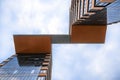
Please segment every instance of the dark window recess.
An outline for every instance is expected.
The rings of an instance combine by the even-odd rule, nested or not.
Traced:
[[[19,65],[22,66],[41,66],[43,61],[44,61],[44,59],[46,55],[47,54],[41,54],[37,55],[18,55],[17,59],[18,58]]]

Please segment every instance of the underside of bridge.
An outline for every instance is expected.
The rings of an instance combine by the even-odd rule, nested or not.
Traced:
[[[74,43],[104,43],[105,41],[107,26],[108,25],[119,22],[120,20],[120,0],[71,0],[71,6],[69,11],[70,15],[69,22],[69,34],[57,35],[59,34],[53,35],[21,35],[14,35],[15,41],[17,37],[18,38],[22,38],[23,40],[28,38],[28,39],[32,40],[33,36],[35,38],[42,38],[37,41],[39,43],[40,40],[45,41],[49,39],[47,38],[51,39],[48,41],[50,45],[50,43],[56,44],[65,43],[63,44]],[[50,48],[48,51],[50,52]]]

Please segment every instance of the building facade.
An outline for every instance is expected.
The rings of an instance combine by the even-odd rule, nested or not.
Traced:
[[[12,56],[0,63],[0,80],[51,80],[52,68],[52,44],[69,43],[103,43],[105,42],[105,38],[107,26],[109,24],[115,23],[120,21],[120,0],[73,0],[71,1],[70,14],[70,25],[69,34],[67,35],[14,35],[15,50],[16,54]]]
[[[16,54],[10,57],[1,63],[0,64],[0,80],[51,80],[51,74],[52,70],[51,72],[52,66],[52,55],[50,50],[51,46],[49,37],[27,36],[14,36],[15,45],[16,53]],[[41,41],[42,40],[44,41]]]
[[[109,9],[111,5],[113,5],[113,3],[117,3],[116,2],[117,1],[118,4],[119,2],[120,4],[119,0],[76,0],[72,0],[71,2],[70,13],[70,28],[71,42],[74,43],[104,43],[105,41],[106,32],[107,28],[108,20],[109,18],[108,17],[109,13],[113,13],[109,11],[108,12],[108,7]],[[114,6],[112,8],[114,9],[115,8]],[[118,7],[119,8],[120,10],[120,7]],[[111,21],[110,23],[112,23]]]

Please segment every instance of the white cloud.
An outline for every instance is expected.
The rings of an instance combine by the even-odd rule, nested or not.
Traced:
[[[52,1],[46,0],[5,0],[1,2],[0,11],[0,38],[0,56],[2,56],[2,60],[0,60],[1,61],[10,56],[10,55],[15,53],[14,48],[12,37],[13,34],[60,34],[64,34],[68,33],[69,29],[68,30],[69,24],[68,17],[69,17],[68,13],[70,0],[50,0]],[[119,56],[120,58],[119,46],[120,48],[120,42],[119,44],[120,38],[120,32],[119,34],[120,29],[119,27],[120,23],[109,26],[107,31],[106,42],[105,44],[69,44],[53,45],[53,80],[65,80],[63,79],[70,80],[97,80],[99,77],[99,80],[107,80],[105,79],[111,80],[116,78],[117,70],[120,72],[119,66],[120,61]]]
[[[69,1],[63,1],[59,0],[53,1],[44,2],[40,0],[10,0],[12,1],[6,0],[7,1],[2,1],[2,7],[1,5],[2,11],[1,9],[2,14],[1,15],[1,19],[3,26],[10,28],[11,31],[16,32],[22,33],[28,31],[28,33],[31,33],[35,31],[33,30],[37,30],[38,33],[43,34],[59,34],[63,34],[68,33],[68,25],[65,25],[68,24],[68,21],[65,22],[65,17],[69,15],[67,14],[65,15],[64,13],[68,13],[69,7],[68,9],[68,5],[67,7]],[[63,22],[64,24],[62,24]]]
[[[11,41],[13,41],[13,37],[9,31],[7,30],[0,30],[1,31],[0,34],[0,39],[1,37],[0,44],[0,62],[4,60],[8,57],[9,57],[14,54],[15,54],[14,45],[15,44]]]
[[[4,56],[14,54],[14,46],[12,46],[13,44],[13,39],[12,41],[13,34],[67,34],[68,32],[68,22],[66,18],[66,16],[68,16],[69,15],[64,13],[68,13],[68,8],[69,10],[68,4],[69,6],[69,0],[62,1],[60,0],[42,1],[44,0],[2,0],[0,4],[0,38],[1,36],[0,42],[1,46],[0,50],[1,56]],[[64,6],[64,10],[63,8]]]
[[[106,42],[105,44],[76,44],[72,45],[70,44],[64,45],[66,44],[60,45],[55,45],[53,51],[54,49],[53,55],[54,53],[53,63],[54,61],[53,68],[53,75],[56,75],[53,78],[53,80],[59,79],[64,80],[64,78],[60,79],[62,78],[57,78],[57,74],[58,75],[61,77],[65,75],[65,74],[60,74],[61,72],[67,73],[65,79],[68,80],[87,80],[111,80],[120,79],[118,75],[120,72],[120,64],[119,66],[120,60],[120,53],[119,49],[120,45],[119,41],[120,37],[119,38],[120,34],[119,33],[120,29],[119,27],[120,23],[117,24],[115,24],[108,26]],[[63,70],[63,72],[60,70],[64,69]],[[60,47],[55,47],[58,46]]]

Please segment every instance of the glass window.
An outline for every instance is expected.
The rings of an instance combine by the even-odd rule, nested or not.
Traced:
[[[118,22],[120,22],[120,0],[117,0],[111,4],[107,6],[107,23],[110,24]]]
[[[38,80],[45,80],[47,78],[43,77],[38,77]]]
[[[3,80],[36,80],[38,76],[40,70],[40,66],[20,66],[18,62],[17,57],[14,57],[13,59],[0,68],[0,79]]]
[[[100,0],[95,0],[95,6],[106,6],[110,3],[105,2],[101,2]]]

